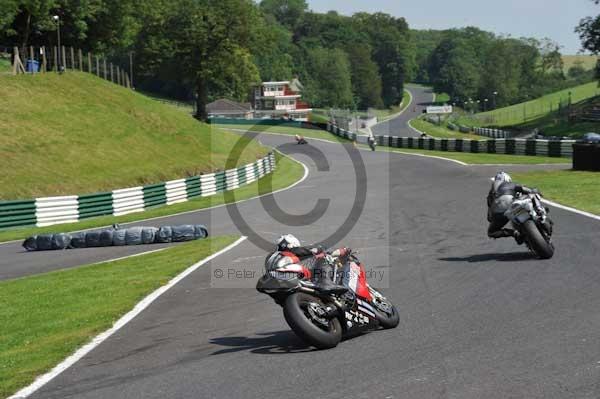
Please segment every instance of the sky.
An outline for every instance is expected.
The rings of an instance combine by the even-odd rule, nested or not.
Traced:
[[[591,0],[307,0],[311,9],[318,12],[334,10],[346,16],[358,11],[376,12],[380,11],[399,17],[404,17],[412,29],[443,29],[470,26],[475,26],[494,33],[516,37],[550,38],[561,45],[563,54],[576,54],[580,49],[580,41],[574,29],[582,17],[600,15],[600,6],[596,6]]]

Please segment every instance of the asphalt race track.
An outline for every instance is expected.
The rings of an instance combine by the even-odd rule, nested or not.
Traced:
[[[407,85],[406,89],[411,92],[412,100],[408,107],[399,116],[377,125],[372,128],[372,132],[376,135],[387,135],[403,137],[419,137],[420,134],[408,126],[408,122],[412,119],[422,114],[428,104],[429,105],[433,100],[433,93],[431,89],[419,86]]]
[[[340,243],[358,250],[362,259],[381,280],[374,281],[400,309],[401,322],[397,329],[373,332],[344,341],[335,350],[315,351],[298,340],[286,325],[280,309],[268,297],[253,290],[267,252],[248,240],[201,268],[167,292],[131,322],[32,396],[38,398],[421,398],[600,398],[600,283],[598,221],[558,209],[551,212],[556,223],[556,257],[547,261],[536,260],[513,241],[486,239],[485,198],[494,166],[464,166],[442,160],[408,155],[360,151],[367,173],[367,193],[363,211],[354,218],[356,223]],[[309,212],[321,197],[330,201],[321,219],[305,226],[285,226],[303,218],[287,216],[275,220],[258,199],[242,202],[237,208],[258,235],[270,240],[290,231],[306,242],[323,240],[336,231],[349,215],[359,186],[366,180],[357,180],[345,146],[313,141],[310,146],[285,146],[281,151],[301,151],[293,157],[309,166],[310,176],[294,188],[272,195],[283,210],[297,216]],[[41,253],[23,253],[17,244],[0,245],[0,272],[3,279],[77,265],[158,248],[144,247],[107,248]],[[207,223],[212,235],[240,233],[225,207],[140,224]],[[317,171],[309,156],[320,151],[329,159],[329,171]],[[261,139],[266,145],[279,146],[293,139],[265,134]],[[246,272],[223,279],[215,278],[215,270]],[[530,168],[514,166],[506,170]]]

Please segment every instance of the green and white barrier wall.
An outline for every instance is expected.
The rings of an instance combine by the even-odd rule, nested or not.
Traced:
[[[110,192],[82,195],[38,198],[30,200],[8,201],[0,201],[0,228],[34,225],[39,227],[63,223],[73,223],[80,220],[98,216],[109,215],[118,216],[136,212],[142,212],[148,208],[184,202],[195,197],[207,197],[223,191],[232,190],[255,181],[274,170],[276,166],[275,155],[271,154],[255,162],[242,167],[221,172],[192,177],[145,186],[114,190]]]
[[[385,136],[375,136],[378,145],[396,148],[406,148],[443,151],[500,154],[558,157],[566,157],[571,158],[573,154],[573,144],[577,141],[571,140],[510,139],[494,139],[482,140],[460,139],[421,138],[413,137],[400,137],[383,135]],[[327,130],[336,135],[353,140],[357,139],[356,134],[343,130],[336,126],[329,125]]]

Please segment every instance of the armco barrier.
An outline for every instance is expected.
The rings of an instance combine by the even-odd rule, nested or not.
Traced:
[[[453,139],[423,138],[403,137],[389,136],[385,135],[383,136],[375,136],[378,145],[399,148],[406,148],[458,152],[523,155],[557,157],[566,157],[571,158],[573,154],[573,144],[577,141],[573,140],[563,140],[559,141],[532,139],[491,139],[487,140]],[[327,130],[338,136],[355,139],[356,135],[332,125],[330,125]]]
[[[328,129],[326,123],[317,122],[297,121],[281,119],[254,119],[232,118],[211,118],[207,120],[209,124],[234,125],[253,125],[276,126],[280,126],[300,128],[324,130]]]
[[[141,212],[149,208],[164,205],[168,205],[187,201],[191,198],[198,197],[207,197],[226,190],[231,190],[252,182],[272,172],[276,167],[274,153],[270,154],[264,158],[242,167],[221,172],[175,180],[151,185],[114,190],[110,192],[73,196],[47,197],[32,200],[10,201],[0,201],[0,228],[34,225],[43,226],[64,223],[72,223],[85,219],[98,216],[109,215],[118,216],[136,212]]]
[[[483,128],[474,128],[473,130],[475,134],[482,136],[493,138],[500,139],[500,138],[507,139],[511,137],[511,133],[507,131],[497,129]]]

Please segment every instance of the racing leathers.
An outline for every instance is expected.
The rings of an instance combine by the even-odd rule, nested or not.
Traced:
[[[510,228],[504,227],[509,221],[505,214],[511,205],[516,196],[523,194],[529,194],[538,192],[537,190],[526,187],[517,183],[509,182],[494,182],[487,197],[489,227],[488,228],[488,236],[491,238],[515,237],[519,243],[520,239],[518,231]]]

